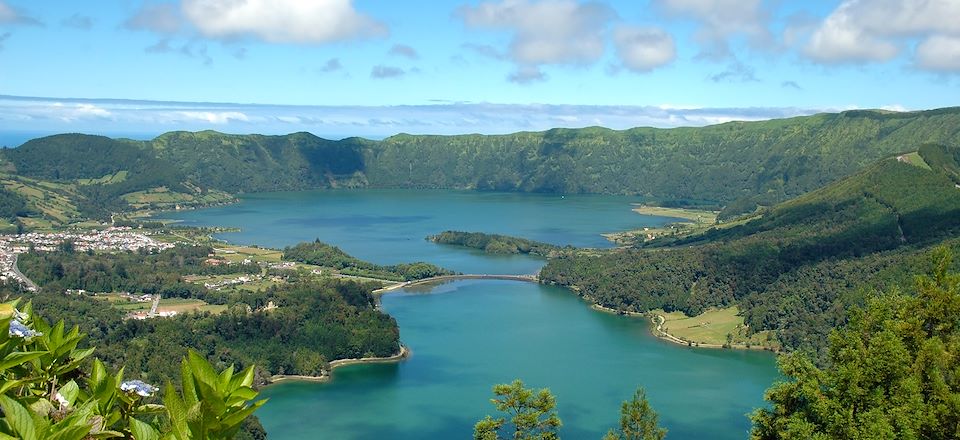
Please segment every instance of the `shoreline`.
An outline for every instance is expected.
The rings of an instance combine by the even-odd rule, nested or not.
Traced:
[[[773,353],[780,353],[777,350],[762,346],[756,345],[747,346],[746,344],[717,344],[688,341],[661,330],[666,321],[665,317],[657,313],[645,312],[647,313],[621,311],[593,303],[589,307],[596,311],[611,314],[636,318],[637,317],[649,318],[652,325],[650,329],[652,334],[659,339],[678,345],[693,348],[734,350],[743,350],[766,351]]]
[[[659,314],[622,311],[602,306],[581,295],[577,286],[560,286],[565,288],[587,300],[591,309],[605,313],[631,317],[649,317],[651,322],[651,333],[658,338],[674,344],[694,348],[749,350],[757,350],[778,353],[778,350],[766,346],[739,344],[717,344],[689,341],[666,332],[662,328],[666,321],[665,317]],[[461,274],[433,277],[426,279],[397,282],[390,280],[377,280],[385,283],[384,287],[370,291],[374,296],[381,296],[417,285],[466,279],[505,279],[521,282],[533,282],[546,285],[535,276],[523,275],[479,275]],[[398,362],[409,356],[410,350],[401,343],[399,354],[387,357],[358,358],[334,360],[329,363],[330,369],[319,376],[289,375],[273,375],[266,386],[283,381],[323,382],[331,380],[333,371],[338,367],[366,363]],[[680,208],[666,208],[634,203],[632,210],[638,214],[667,216],[685,220],[695,220],[704,215],[716,215],[717,212],[704,210]],[[193,206],[185,209],[199,209],[234,204],[240,202],[239,197],[227,202],[203,206]],[[621,231],[621,232],[602,234],[607,240],[616,243],[616,236],[637,231]],[[152,217],[159,212],[170,212],[166,210],[149,210],[145,217]]]
[[[297,375],[274,375],[270,377],[269,382],[262,387],[267,387],[282,382],[311,382],[322,383],[332,380],[334,370],[340,367],[351,365],[364,364],[390,363],[403,361],[412,355],[412,351],[405,345],[400,343],[400,353],[386,357],[371,357],[340,359],[329,362],[329,369],[319,376]]]

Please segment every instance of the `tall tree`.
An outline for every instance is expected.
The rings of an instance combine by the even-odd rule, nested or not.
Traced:
[[[562,423],[555,410],[556,404],[555,398],[548,389],[541,389],[537,391],[525,388],[523,382],[518,379],[510,384],[499,384],[494,386],[493,390],[496,398],[490,400],[497,410],[510,416],[509,424],[513,425],[514,431],[512,437],[506,437],[516,440],[556,440],[560,438],[557,432]],[[507,420],[503,417],[495,419],[489,415],[475,425],[474,434],[474,440],[496,440],[501,439],[500,433],[507,425]]]
[[[639,387],[635,392],[632,399],[622,403],[619,430],[612,429],[604,436],[604,440],[662,440],[666,436],[667,430],[658,426],[658,416],[649,403],[643,388]]]
[[[934,252],[934,268],[931,275],[918,277],[915,284],[916,295],[908,296],[895,292],[872,298],[865,309],[852,311],[848,326],[831,334],[828,366],[821,370],[804,354],[793,354],[780,359],[780,369],[790,380],[776,384],[768,390],[766,398],[772,403],[772,408],[757,410],[752,417],[754,425],[752,436],[755,440],[830,439],[960,439],[960,280],[960,276],[948,272],[952,256],[944,247]]]

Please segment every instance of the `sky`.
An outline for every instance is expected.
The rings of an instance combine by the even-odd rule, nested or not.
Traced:
[[[598,125],[621,129],[637,126],[697,126],[736,120],[756,120],[859,108],[878,108],[901,111],[960,106],[960,0],[638,0],[612,1],[544,0],[378,0],[0,0],[0,132],[21,134],[75,132],[148,136],[172,130],[215,130],[237,133],[285,133],[306,130],[325,137],[382,137],[397,133],[494,133]]]

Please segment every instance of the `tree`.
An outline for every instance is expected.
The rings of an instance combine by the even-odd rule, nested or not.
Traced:
[[[524,383],[518,379],[510,384],[499,384],[494,386],[493,390],[496,398],[490,400],[497,410],[510,416],[510,422],[514,427],[514,433],[510,438],[517,440],[556,440],[560,438],[556,430],[563,424],[555,411],[556,404],[555,398],[548,389],[533,390],[524,388]],[[489,415],[475,425],[474,434],[474,440],[494,440],[501,439],[500,432],[507,424],[507,420],[503,417],[495,419]]]
[[[752,438],[757,440],[886,438],[891,439],[937,439],[960,438],[960,339],[960,276],[948,272],[952,256],[946,248],[939,248],[934,253],[934,269],[931,275],[918,277],[915,284],[916,296],[905,296],[896,291],[869,299],[865,309],[856,309],[851,313],[848,325],[831,333],[828,366],[820,370],[807,355],[796,353],[780,358],[779,364],[783,374],[792,380],[776,384],[767,391],[766,397],[772,404],[772,409],[760,409],[751,416],[754,424]]]
[[[21,313],[14,302],[0,304],[0,330],[0,355],[0,438],[80,440],[119,438],[138,440],[173,440],[206,439],[216,440],[234,438],[250,415],[264,404],[266,400],[253,401],[259,393],[253,389],[254,366],[235,374],[232,366],[221,372],[215,371],[208,361],[191,350],[182,363],[182,396],[169,383],[161,406],[155,396],[159,389],[140,380],[124,380],[124,369],[112,375],[99,359],[88,362],[95,349],[76,348],[85,337],[76,327],[66,332],[63,321],[51,326],[34,314],[29,303]]]
[[[658,426],[658,416],[648,403],[643,387],[638,387],[631,400],[622,402],[621,411],[620,426],[618,430],[612,429],[604,436],[604,440],[661,440],[666,436],[667,430]]]

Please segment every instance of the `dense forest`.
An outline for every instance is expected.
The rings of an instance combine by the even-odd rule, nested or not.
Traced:
[[[368,356],[391,356],[399,351],[399,333],[395,320],[377,310],[371,291],[375,285],[348,281],[327,280],[284,284],[258,292],[248,292],[236,298],[227,312],[220,314],[200,313],[182,314],[171,318],[142,320],[125,320],[123,312],[95,299],[85,296],[67,295],[48,289],[36,294],[24,293],[17,294],[32,301],[35,309],[52,321],[64,320],[68,325],[78,325],[88,336],[90,345],[96,346],[99,357],[110,365],[124,365],[127,372],[158,383],[174,378],[179,371],[179,360],[189,348],[195,349],[220,368],[235,364],[240,368],[256,364],[258,368],[258,382],[262,384],[273,374],[318,375],[326,371],[330,360]],[[263,309],[271,301],[278,307],[270,310]]]
[[[95,356],[95,348],[86,346],[86,335],[75,326],[69,328],[64,322],[50,323],[33,311],[32,304],[14,300],[0,304],[0,328],[10,329],[0,335],[0,352],[4,358],[0,380],[0,438],[34,440],[42,439],[75,440],[117,438],[144,440],[157,439],[264,440],[267,434],[252,413],[266,402],[254,388],[254,366],[236,372],[232,365],[220,371],[191,349],[180,361],[180,371],[173,381],[165,382],[161,401],[160,387],[125,375],[123,368],[110,368]]]
[[[753,211],[758,205],[772,205],[823,186],[885,156],[902,152],[909,146],[929,143],[960,144],[960,107],[918,112],[855,111],[758,122],[735,122],[699,128],[609,130],[602,128],[566,129],[498,135],[428,136],[398,135],[377,142],[352,137],[334,142],[301,132],[283,136],[231,135],[214,132],[170,132],[150,141],[121,140],[75,134],[46,137],[0,152],[0,169],[7,174],[73,186],[64,193],[86,217],[101,218],[129,208],[138,192],[166,191],[176,203],[195,205],[227,200],[225,194],[337,187],[446,188],[533,192],[635,194],[661,200],[699,200],[727,206],[722,219]]]
[[[235,292],[210,290],[200,285],[186,282],[184,276],[190,274],[261,273],[261,267],[255,264],[238,264],[214,266],[202,264],[212,249],[204,246],[180,246],[157,253],[123,253],[101,254],[74,252],[67,247],[57,252],[22,254],[20,265],[26,274],[42,287],[42,292],[32,298],[38,310],[51,319],[78,325],[88,333],[104,359],[157,379],[169,376],[178,365],[159,360],[166,353],[183,353],[187,346],[242,366],[256,364],[271,374],[319,374],[330,360],[368,355],[384,356],[394,354],[398,346],[398,330],[392,318],[377,311],[371,292],[380,284],[313,280],[296,278],[265,290]],[[86,295],[62,295],[66,289],[84,289],[91,293],[124,291],[203,300],[210,303],[229,305],[224,315],[195,314],[179,315],[171,319],[124,320],[122,312]],[[277,308],[264,311],[271,300]],[[8,292],[9,296],[26,293]]]
[[[343,274],[357,276],[398,281],[408,281],[454,274],[453,272],[425,262],[405,263],[393,265],[378,265],[358,259],[346,253],[337,247],[317,241],[307,242],[284,248],[282,259],[292,261],[319,266],[335,268]]]
[[[953,239],[960,231],[960,191],[947,171],[954,163],[951,154],[930,155],[928,151],[953,153],[953,149],[928,147],[922,150],[926,166],[907,163],[895,158],[885,159],[829,186],[776,206],[761,214],[686,237],[669,236],[641,244],[638,248],[599,253],[575,253],[552,259],[541,272],[541,281],[577,287],[579,293],[606,307],[638,312],[659,308],[697,315],[712,306],[740,305],[751,331],[776,330],[785,349],[824,349],[828,329],[842,323],[848,306],[863,303],[856,293],[858,287],[882,287],[902,283],[921,264],[921,256],[940,243],[960,248],[960,241]]]
[[[751,438],[758,440],[815,439],[960,439],[960,363],[956,362],[960,345],[960,277],[951,268],[952,251],[937,248],[923,276],[916,278],[912,288],[892,288],[870,296],[863,307],[851,308],[847,324],[826,337],[827,351],[826,360],[819,365],[805,353],[793,353],[779,358],[779,366],[786,379],[773,385],[765,395],[772,407],[758,409],[752,416],[754,426]]]
[[[439,234],[427,237],[427,239],[436,243],[471,248],[494,254],[527,254],[548,257],[559,255],[561,247],[545,243],[522,238],[494,234],[454,231],[445,231]]]
[[[393,356],[399,351],[399,330],[393,318],[379,311],[372,293],[381,284],[313,277],[289,276],[289,281],[258,290],[216,291],[185,281],[185,275],[259,274],[263,269],[258,264],[204,265],[212,252],[209,246],[179,246],[159,252],[126,252],[108,253],[76,252],[68,241],[55,252],[30,252],[20,256],[20,265],[28,276],[42,286],[38,293],[26,292],[10,284],[0,286],[3,299],[20,298],[31,301],[35,309],[48,319],[78,326],[87,336],[87,343],[96,347],[98,357],[108,365],[123,365],[127,374],[154,383],[176,382],[180,372],[180,360],[192,348],[220,370],[232,365],[242,368],[256,365],[256,384],[265,384],[275,374],[320,376],[329,372],[329,361],[348,358]],[[95,292],[115,292],[119,291],[158,294],[168,297],[194,298],[228,307],[224,313],[194,312],[168,318],[140,320],[126,319],[124,312],[91,295]],[[242,438],[263,438],[263,430],[253,417],[244,426]],[[63,295],[66,289],[85,289],[87,295]],[[418,273],[417,265],[397,265],[412,274]],[[370,265],[360,260],[351,259],[357,265]]]
[[[255,264],[236,264],[228,266],[210,266],[203,263],[213,251],[209,246],[180,246],[157,253],[133,252],[102,254],[74,252],[67,247],[57,252],[32,252],[21,255],[19,264],[26,276],[49,291],[64,291],[68,289],[81,289],[91,292],[131,292],[141,294],[159,294],[164,297],[195,298],[216,304],[227,304],[230,296],[224,293],[210,291],[202,286],[184,281],[184,275],[211,275],[233,273],[261,273],[261,268]]]

